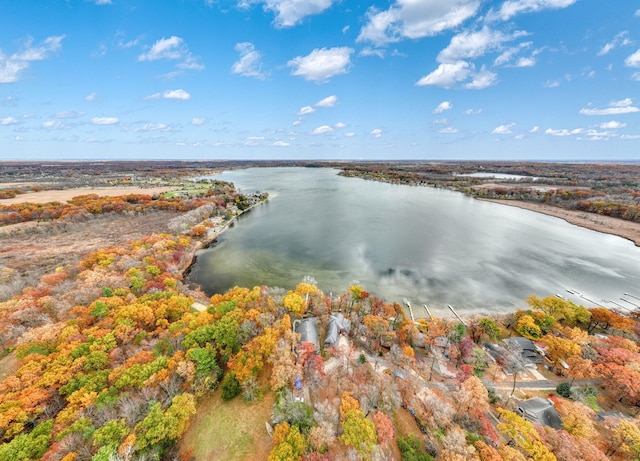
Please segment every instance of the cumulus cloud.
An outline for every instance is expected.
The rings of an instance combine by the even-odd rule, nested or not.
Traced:
[[[290,143],[280,140],[276,141],[271,145],[278,147],[289,147],[290,145]]]
[[[531,57],[521,57],[516,61],[515,66],[516,67],[532,67],[534,66],[536,62],[535,58]]]
[[[267,75],[261,71],[261,54],[256,50],[254,45],[250,42],[242,42],[236,44],[234,48],[240,55],[239,60],[232,65],[232,72],[238,74],[249,77],[254,77],[260,79],[264,79]]]
[[[458,26],[477,13],[481,2],[477,0],[396,0],[389,9],[382,11],[374,7],[370,8],[367,13],[367,23],[363,26],[357,39],[358,42],[368,41],[378,45],[383,45],[405,39],[415,39],[435,35]]]
[[[313,107],[309,106],[305,106],[301,108],[296,115],[301,116],[308,115],[315,112],[315,110]]]
[[[44,41],[37,45],[33,43],[33,39],[29,38],[26,42],[23,50],[6,57],[0,49],[0,83],[12,83],[17,82],[20,78],[21,73],[29,67],[31,62],[44,60],[50,57],[54,53],[61,49],[64,35],[47,37]]]
[[[337,122],[334,126],[338,129],[342,129],[346,127],[347,125],[345,123],[341,122]]]
[[[455,134],[459,132],[460,131],[456,128],[452,127],[446,127],[439,130],[439,133],[450,134]]]
[[[238,4],[242,7],[247,7],[255,3],[262,3],[264,10],[271,11],[276,14],[275,23],[277,27],[290,27],[299,24],[305,17],[321,13],[327,9],[332,5],[332,0],[241,0]]]
[[[465,61],[459,61],[455,63],[443,63],[438,66],[438,68],[429,74],[421,78],[416,84],[418,86],[430,86],[428,85],[438,86],[446,88],[450,88],[454,86],[459,82],[466,80],[471,73],[471,67],[469,63]]]
[[[0,118],[0,125],[8,125],[17,124],[19,120],[14,117],[6,117],[4,118]]]
[[[542,10],[551,9],[559,9],[568,7],[574,4],[577,0],[508,0],[502,4],[497,13],[489,15],[493,17],[497,15],[497,18],[504,20],[508,20],[517,15],[525,13],[537,12]]]
[[[374,129],[369,133],[372,135],[377,138],[381,137],[383,133],[381,129]]]
[[[640,112],[640,108],[633,106],[633,102],[631,98],[627,98],[618,101],[614,101],[609,104],[609,107],[601,109],[588,107],[589,108],[583,108],[578,112],[583,115],[617,115]]]
[[[485,66],[483,66],[479,72],[472,74],[472,81],[464,85],[466,89],[483,89],[493,85],[497,82],[497,74],[493,72],[487,70]]]
[[[116,117],[94,117],[90,120],[93,125],[114,125],[119,123],[119,119]]]
[[[447,110],[450,110],[453,106],[451,102],[449,101],[442,101],[433,111],[434,114],[440,114]]]
[[[84,113],[86,112],[67,111],[63,111],[55,114],[55,118],[60,119],[78,118],[86,114]]]
[[[192,55],[181,37],[175,36],[170,36],[172,37],[159,39],[145,52],[138,56],[138,61],[175,60],[182,60],[176,67],[186,70],[201,70],[205,67],[196,60]]]
[[[545,133],[549,135],[560,137],[565,137],[573,135],[577,135],[583,133],[584,133],[584,129],[580,128],[575,129],[571,130],[565,129],[554,129],[548,128],[550,129],[545,130]]]
[[[509,124],[501,125],[497,127],[493,130],[491,134],[498,135],[507,135],[512,134],[511,128],[516,125],[514,124],[516,123],[511,123]]]
[[[310,134],[317,135],[329,133],[334,131],[332,127],[325,125],[324,125],[314,129]]]
[[[153,61],[162,59],[175,60],[183,58],[186,52],[186,47],[182,38],[175,36],[170,36],[172,37],[159,39],[152,45],[148,51],[138,56],[138,61]]]
[[[331,95],[319,101],[315,104],[316,107],[329,108],[334,107],[338,100],[337,96],[333,95]]]
[[[466,115],[476,115],[482,113],[482,109],[468,109],[464,111],[465,116]]]
[[[83,98],[88,102],[92,102],[96,100],[97,98],[97,93],[93,92]]]
[[[618,129],[626,127],[628,125],[625,123],[611,120],[613,121],[605,122],[602,123],[598,126],[602,129]]]
[[[453,37],[448,46],[439,53],[437,58],[438,62],[445,63],[451,63],[466,59],[475,59],[485,54],[490,51],[500,49],[505,42],[511,41],[527,34],[526,32],[518,31],[511,34],[505,34],[499,31],[493,30],[485,26],[481,30],[473,32],[469,31],[463,32]]]
[[[314,49],[309,55],[296,57],[287,63],[288,66],[293,68],[292,75],[302,77],[309,81],[313,81],[319,84],[327,82],[332,77],[338,75],[347,73],[350,62],[350,57],[354,50],[348,47],[335,47],[333,48],[326,48]]]
[[[191,124],[195,126],[200,126],[205,124],[206,122],[207,121],[203,118],[199,118],[195,117],[191,119]]]
[[[640,68],[640,49],[637,50],[637,51],[626,58],[624,62],[626,66],[636,68]]]
[[[534,126],[530,131],[529,129],[529,133],[538,133],[540,131],[540,127],[538,126]]]

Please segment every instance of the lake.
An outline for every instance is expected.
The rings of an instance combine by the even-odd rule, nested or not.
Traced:
[[[476,200],[456,192],[432,188],[397,185],[338,176],[338,170],[321,168],[253,168],[224,172],[214,178],[233,182],[242,193],[269,192],[270,200],[246,213],[209,248],[200,252],[189,277],[190,281],[200,284],[208,294],[225,291],[235,285],[251,287],[261,285],[291,289],[307,275],[313,276],[324,293],[340,293],[356,281],[372,294],[390,301],[410,300],[418,313],[423,314],[422,304],[427,304],[437,312],[446,313],[448,303],[461,312],[506,312],[526,306],[525,298],[533,293],[541,297],[558,294],[587,307],[617,307],[609,301],[632,307],[619,299],[626,291],[640,297],[640,249],[625,239],[580,228],[559,219],[517,208]],[[578,291],[581,295],[569,293],[568,289]]]

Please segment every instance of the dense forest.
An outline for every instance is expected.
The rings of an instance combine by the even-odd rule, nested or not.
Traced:
[[[182,279],[197,249],[208,244],[234,217],[267,199],[266,195],[244,196],[227,183],[209,182],[171,195],[97,197],[85,194],[66,203],[50,205],[56,212],[25,215],[24,220],[45,220],[38,236],[43,240],[48,232],[77,232],[64,222],[105,223],[102,218],[124,216],[132,222],[160,212],[167,223],[161,232],[99,248],[46,271],[32,284],[0,301],[0,459],[66,461],[253,459],[318,461],[323,460],[625,460],[640,459],[640,345],[637,313],[585,308],[558,297],[527,299],[528,309],[501,316],[465,318],[461,321],[431,317],[411,322],[402,306],[373,297],[366,288],[354,283],[344,293],[326,295],[310,276],[288,289],[262,286],[239,288],[209,297]],[[558,420],[535,419],[523,410],[529,403],[543,401]],[[229,431],[226,408],[257,421],[252,427]],[[2,239],[20,238],[20,230],[14,229]],[[21,211],[4,209],[5,214],[32,209],[32,205],[20,205]]]

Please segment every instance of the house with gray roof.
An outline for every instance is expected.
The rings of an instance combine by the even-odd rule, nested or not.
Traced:
[[[529,421],[553,428],[557,430],[562,429],[562,421],[560,415],[555,409],[551,401],[538,397],[528,400],[522,401],[517,404],[517,410],[518,414]]]

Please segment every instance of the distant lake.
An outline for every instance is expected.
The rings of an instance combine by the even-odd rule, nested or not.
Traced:
[[[251,287],[258,285],[276,286],[291,289],[307,275],[313,276],[324,293],[341,293],[355,280],[373,294],[392,302],[408,298],[422,315],[424,303],[444,314],[448,303],[461,311],[505,312],[526,306],[525,298],[533,293],[541,297],[558,294],[587,307],[597,306],[566,290],[571,289],[596,302],[613,301],[633,308],[619,299],[626,291],[640,297],[640,249],[624,239],[583,229],[559,219],[517,208],[475,200],[460,193],[433,188],[398,185],[337,176],[338,170],[319,168],[254,168],[224,172],[214,178],[232,182],[244,193],[269,192],[270,199],[239,218],[238,222],[220,237],[214,246],[200,252],[189,281],[199,283],[208,294],[225,291],[235,285]]]
[[[489,179],[490,178],[500,179],[521,180],[530,180],[534,181],[538,179],[537,177],[521,175],[502,173],[480,172],[474,172],[476,173],[462,174],[457,175],[459,176],[481,178]]]

